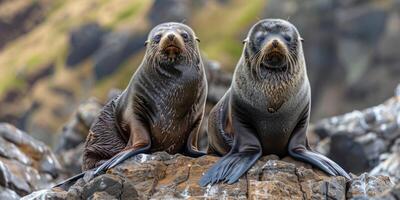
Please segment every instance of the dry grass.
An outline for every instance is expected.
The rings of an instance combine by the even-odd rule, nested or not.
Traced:
[[[241,55],[242,47],[242,41],[246,34],[249,27],[258,20],[264,7],[267,1],[261,0],[254,0],[249,3],[246,1],[235,0],[227,5],[221,5],[215,2],[207,4],[206,12],[197,12],[192,21],[194,25],[194,28],[201,40],[201,48],[209,58],[217,60],[228,70],[233,70],[237,61]]]
[[[119,28],[119,21],[121,24],[132,23],[138,23],[134,20],[139,15],[143,15],[153,1],[112,0],[114,1],[100,0],[70,1],[53,0],[51,6],[53,9],[49,11],[49,17],[41,24],[21,38],[9,43],[0,54],[0,99],[9,88],[22,88],[27,87],[21,77],[25,77],[45,66],[58,60],[65,60],[65,54],[67,47],[68,34],[70,30],[82,24],[92,21],[96,21],[103,26],[113,28]],[[144,20],[135,20],[139,22]]]

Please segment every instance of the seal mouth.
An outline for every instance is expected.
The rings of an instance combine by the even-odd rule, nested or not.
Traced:
[[[282,53],[278,51],[273,51],[268,53],[267,53],[262,63],[261,64],[262,67],[272,70],[284,70],[286,66],[285,64],[286,62],[286,56]]]
[[[182,47],[179,46],[182,46],[177,43],[179,42],[166,42],[160,47],[162,47],[161,50],[162,60],[167,62],[170,63],[176,62],[179,58],[182,52]]]
[[[163,47],[163,52],[167,54],[179,54],[181,52],[181,48],[174,44],[171,44],[167,45],[164,49]]]

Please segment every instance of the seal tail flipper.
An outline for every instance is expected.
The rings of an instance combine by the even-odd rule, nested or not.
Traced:
[[[107,161],[102,164],[97,168],[93,171],[93,170],[86,171],[72,177],[54,186],[53,187],[53,188],[58,187],[63,188],[61,189],[68,190],[79,178],[84,178],[86,182],[103,173],[107,170],[114,167],[129,158],[135,155],[142,153],[146,153],[150,148],[150,146],[146,146],[146,147],[135,150],[133,149],[129,149],[117,154],[113,157]]]
[[[236,182],[243,174],[247,172],[247,170],[251,168],[261,155],[261,151],[259,152],[243,152],[228,154],[219,160],[213,167],[208,170],[204,176],[200,179],[199,184],[204,187],[208,184],[212,184],[217,183],[222,181],[231,184]]]
[[[183,155],[191,157],[196,158],[206,155],[208,155],[204,152],[195,150],[192,148],[186,148],[184,152],[183,151]]]
[[[196,129],[190,133],[188,140],[184,148],[183,155],[195,158],[200,157],[206,155],[206,153],[205,152],[199,151],[195,149],[194,145],[197,146],[197,139],[193,139],[196,137],[197,137],[198,131],[198,129]],[[193,144],[194,143],[196,144]]]
[[[81,173],[69,178],[66,180],[62,182],[57,184],[58,185],[53,186],[53,188],[58,187],[59,187],[66,191],[79,179],[83,177],[85,174],[85,172],[83,172]]]
[[[201,128],[202,121],[204,114],[204,110],[197,118],[193,124],[193,126],[190,131],[189,136],[187,140],[185,147],[184,145],[183,155],[193,157],[195,158],[200,157],[206,155],[206,153],[198,150],[198,146],[199,135]]]
[[[333,176],[343,176],[349,180],[351,180],[351,178],[349,174],[337,164],[333,161],[323,155],[320,154],[307,149],[303,146],[299,146],[289,150],[289,154],[295,158],[305,161],[317,167],[327,173]]]

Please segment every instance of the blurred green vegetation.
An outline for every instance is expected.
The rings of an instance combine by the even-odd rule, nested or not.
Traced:
[[[99,0],[80,0],[72,1],[54,0],[49,2],[48,9],[44,21],[32,30],[22,37],[9,43],[0,53],[0,98],[10,89],[22,89],[28,87],[23,77],[27,77],[39,70],[53,63],[59,68],[65,68],[65,61],[68,49],[68,35],[71,30],[87,22],[97,22],[103,27],[112,31],[119,30],[143,30],[150,28],[146,16],[153,1],[115,0],[111,1]],[[211,0],[201,8],[195,11],[192,18],[187,21],[195,30],[201,40],[200,48],[208,58],[220,61],[223,67],[232,71],[242,51],[242,45],[241,40],[245,38],[246,30],[255,21],[267,2],[263,0],[254,0],[251,4],[237,0],[225,4],[221,4]],[[93,92],[103,98],[110,87],[124,87],[129,80],[131,75],[142,58],[136,55],[122,63],[118,71],[106,80],[102,80]],[[92,62],[83,62],[78,68],[91,68]]]

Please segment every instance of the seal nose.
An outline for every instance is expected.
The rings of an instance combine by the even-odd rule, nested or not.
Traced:
[[[278,42],[277,38],[276,40],[275,38],[272,42],[272,46],[275,48],[277,48],[279,43]]]
[[[176,36],[172,33],[171,33],[167,36],[170,41],[173,41],[175,37]]]

